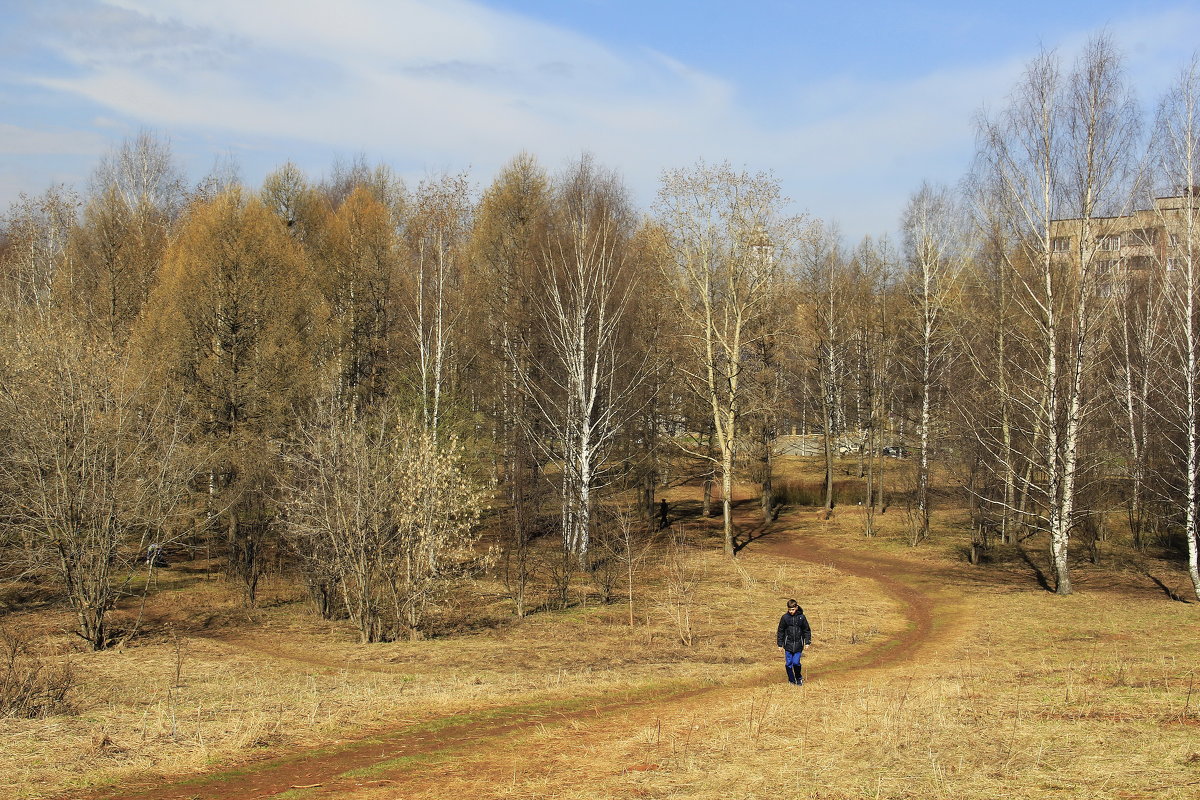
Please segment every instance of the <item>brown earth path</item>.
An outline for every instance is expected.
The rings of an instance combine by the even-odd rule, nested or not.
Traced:
[[[569,735],[595,727],[633,731],[647,719],[674,719],[736,691],[742,693],[779,683],[777,664],[754,671],[743,680],[715,685],[662,685],[570,700],[466,710],[462,714],[395,726],[360,738],[335,741],[323,747],[171,783],[131,787],[88,794],[89,800],[249,800],[253,798],[296,797],[347,798],[386,789],[388,797],[408,796],[417,792],[437,797],[436,775],[447,773],[430,765],[451,764],[456,755],[484,751],[501,742],[496,761],[471,766],[480,787],[494,785],[502,775],[514,773],[514,760],[535,759],[554,744],[530,743],[519,753],[512,752],[512,742],[535,737],[553,739],[555,730]],[[747,551],[812,562],[876,582],[899,606],[909,625],[899,636],[885,637],[850,656],[827,664],[810,658],[808,684],[844,680],[863,671],[896,668],[955,628],[946,624],[959,616],[950,605],[938,602],[936,585],[927,583],[919,564],[907,559],[845,549],[828,539],[775,527],[750,541]]]

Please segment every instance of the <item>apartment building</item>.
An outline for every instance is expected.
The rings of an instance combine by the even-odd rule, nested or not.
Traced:
[[[1200,238],[1200,186],[1179,195],[1155,198],[1153,207],[1122,216],[1091,219],[1092,242],[1079,246],[1081,219],[1052,220],[1050,232],[1052,252],[1061,253],[1066,258],[1077,258],[1080,252],[1089,252],[1094,273],[1101,282],[1123,272],[1133,276],[1156,267],[1169,271],[1179,269],[1188,253],[1189,214],[1193,238]],[[1200,255],[1200,240],[1191,242],[1193,255]]]

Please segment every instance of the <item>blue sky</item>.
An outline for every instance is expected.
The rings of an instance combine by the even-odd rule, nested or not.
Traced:
[[[823,3],[795,0],[679,0],[121,0],[0,0],[0,207],[60,180],[83,188],[103,152],[144,127],[167,137],[190,178],[197,181],[221,158],[233,157],[250,185],[289,158],[317,179],[339,158],[388,162],[410,181],[441,171],[469,170],[480,187],[514,154],[526,149],[553,170],[585,150],[621,172],[639,204],[651,203],[662,171],[704,159],[775,171],[798,210],[838,221],[849,239],[893,230],[908,194],[924,180],[955,182],[970,163],[976,113],[1002,105],[1024,63],[1043,47],[1057,49],[1068,62],[1091,33],[1107,28],[1125,54],[1131,83],[1148,109],[1200,45],[1200,5],[1193,2],[1027,2]]]

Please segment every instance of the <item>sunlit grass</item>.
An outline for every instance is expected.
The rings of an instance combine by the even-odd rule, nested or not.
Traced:
[[[457,598],[456,614],[474,615],[458,634],[424,641],[361,645],[349,624],[316,619],[296,583],[273,576],[263,587],[263,608],[247,612],[232,585],[206,576],[164,570],[146,608],[146,635],[113,652],[67,652],[69,615],[46,609],[12,615],[7,620],[74,664],[79,714],[40,720],[0,720],[0,797],[28,798],[86,787],[160,781],[157,775],[197,775],[307,748],[336,752],[336,743],[409,726],[430,732],[517,717],[531,709],[580,710],[595,696],[658,698],[615,713],[548,721],[473,749],[459,747],[358,770],[379,780],[353,798],[391,797],[402,778],[408,798],[472,793],[500,797],[955,797],[1195,797],[1200,791],[1200,628],[1194,604],[1173,602],[1142,574],[1152,568],[1171,578],[1170,562],[1150,562],[1113,541],[1102,565],[1078,564],[1079,594],[1062,599],[1039,589],[1031,566],[1045,558],[1035,539],[1025,544],[1028,561],[999,547],[987,567],[966,565],[963,509],[939,509],[930,541],[912,549],[901,507],[877,517],[875,538],[863,537],[863,508],[843,504],[828,521],[816,509],[789,509],[762,546],[753,544],[733,563],[720,554],[715,518],[681,551],[687,570],[672,569],[665,555],[637,579],[633,628],[624,602],[602,605],[581,578],[572,591],[571,608],[514,620],[500,584],[484,580]],[[933,633],[910,660],[851,670],[863,655],[913,634],[902,604],[873,580],[840,572],[821,559],[797,561],[769,554],[773,539],[787,534],[800,543],[890,558],[889,576],[933,599]],[[805,663],[810,683],[800,691],[784,685],[773,627],[787,597],[798,597],[813,623],[816,645]],[[673,504],[697,503],[691,486],[668,493]],[[738,529],[761,532],[748,503]],[[816,465],[792,465],[796,480],[810,480]],[[686,621],[675,613],[679,596],[689,597]],[[674,701],[682,687],[705,692]],[[690,625],[690,646],[684,645],[680,624]],[[692,582],[680,596],[679,575]]]

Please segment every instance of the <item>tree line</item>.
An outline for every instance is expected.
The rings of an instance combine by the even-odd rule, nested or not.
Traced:
[[[606,538],[629,530],[627,513],[654,521],[660,487],[692,479],[703,482],[705,514],[720,500],[725,552],[739,547],[732,511],[734,480],[758,486],[762,519],[773,520],[786,493],[771,478],[784,433],[817,442],[826,466],[821,500],[831,514],[840,457],[864,484],[864,532],[871,536],[890,496],[903,497],[912,545],[931,537],[934,471],[961,488],[970,504],[974,557],[992,544],[1045,535],[1054,590],[1070,593],[1070,543],[1096,551],[1112,517],[1121,516],[1135,546],[1180,542],[1197,592],[1198,405],[1195,245],[1200,68],[1192,63],[1146,125],[1110,41],[1097,37],[1070,66],[1050,52],[1031,61],[1003,108],[979,117],[976,162],[958,187],[921,185],[901,214],[901,235],[845,244],[836,226],[794,211],[775,176],[708,162],[665,172],[653,206],[638,210],[617,173],[585,155],[552,173],[529,154],[518,155],[479,193],[466,173],[435,175],[408,186],[386,165],[354,160],[316,181],[288,162],[252,189],[226,163],[188,187],[166,141],[148,131],[124,142],[98,164],[85,191],[59,186],[14,202],[0,223],[0,539],[5,577],[41,576],[56,583],[77,614],[79,635],[98,650],[112,640],[104,621],[150,546],[217,549],[251,605],[271,553],[302,573],[320,613],[350,617],[366,641],[422,634],[447,590],[488,563],[498,566],[518,616],[529,611],[530,546],[549,536],[559,542],[564,568],[594,568]],[[1135,270],[1104,256],[1112,221],[1167,195],[1183,199],[1159,225],[1171,238]],[[912,454],[896,469],[884,455],[902,449]]]

